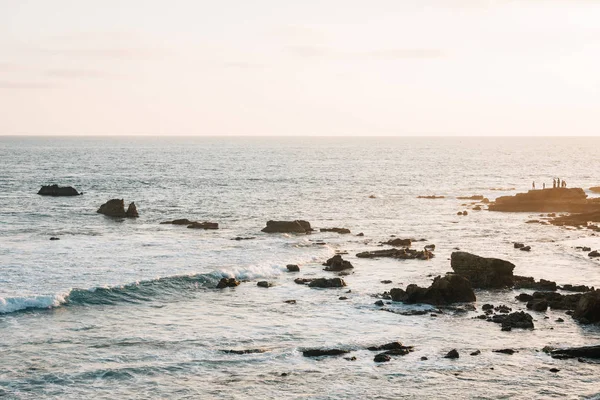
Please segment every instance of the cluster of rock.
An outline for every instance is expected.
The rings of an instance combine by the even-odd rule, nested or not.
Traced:
[[[354,268],[353,266],[348,260],[343,260],[342,256],[338,254],[327,260],[323,265],[327,267],[323,270],[330,271],[335,271],[333,272],[341,271]]]
[[[125,211],[124,204],[124,199],[112,199],[107,202],[101,205],[97,212],[104,215],[112,217],[121,218],[135,218],[139,217],[135,203],[131,202]]]
[[[435,305],[443,305],[461,302],[474,302],[476,298],[470,282],[463,277],[456,274],[449,273],[444,276],[439,276],[434,279],[432,285],[426,288],[420,287],[415,284],[408,285],[406,289],[394,288],[390,290],[390,294],[393,301],[400,301],[408,304],[421,303]]]
[[[160,224],[184,225],[191,229],[198,229],[213,230],[219,228],[218,223],[205,221],[204,222],[192,221],[185,219],[175,219],[177,220],[167,221],[161,222]],[[235,240],[243,240],[247,238],[235,238]]]
[[[298,284],[304,285],[308,284],[309,287],[316,288],[338,288],[346,286],[345,281],[341,278],[297,278],[293,281]]]
[[[525,244],[516,242],[514,244],[514,248],[523,251],[529,251],[531,250],[531,246],[526,246]]]
[[[407,239],[395,238],[389,240],[385,242],[381,242],[381,244],[389,245],[397,247],[410,247],[412,244],[412,239]]]
[[[313,231],[309,222],[304,220],[284,221],[275,221],[271,220],[267,222],[266,227],[262,229],[262,232],[269,233],[298,233],[307,234]]]
[[[600,211],[600,199],[588,199],[582,188],[553,188],[542,190],[531,190],[526,193],[519,193],[513,196],[501,196],[488,206],[490,211],[519,212],[571,212],[582,213],[587,212]]]
[[[61,196],[77,196],[81,194],[74,188],[70,186],[64,187],[59,186],[56,184],[52,184],[54,185],[42,186],[40,190],[36,194],[44,196],[52,196],[56,197]]]

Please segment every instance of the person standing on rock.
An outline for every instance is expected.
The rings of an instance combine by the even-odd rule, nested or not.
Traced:
[[[561,183],[560,178],[557,178],[557,188],[560,188],[561,186],[560,187]]]
[[[535,182],[533,181],[532,185],[532,189],[535,190]]]
[[[545,191],[545,181],[543,184],[543,188]]]

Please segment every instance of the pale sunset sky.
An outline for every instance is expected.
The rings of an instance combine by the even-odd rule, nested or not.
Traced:
[[[523,135],[596,136],[600,134],[600,0],[303,0],[212,0],[0,0],[0,135],[314,135],[333,136],[356,135]]]

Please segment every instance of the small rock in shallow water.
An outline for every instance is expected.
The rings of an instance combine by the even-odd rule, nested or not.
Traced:
[[[272,283],[270,283],[266,281],[259,281],[257,284],[257,286],[265,288],[268,288],[272,286]]]
[[[288,304],[295,304],[298,302],[295,300],[285,300],[284,302]]]
[[[421,356],[421,361],[429,360],[428,359],[428,358],[424,356],[422,358]]]
[[[302,352],[304,357],[309,357],[332,356],[336,356],[349,353],[350,352],[349,350],[335,349],[310,349]]]
[[[379,300],[374,303],[374,304],[378,306],[384,306],[384,302],[381,300]]]
[[[493,350],[493,352],[498,353],[506,354],[511,355],[518,352],[512,349],[501,349],[499,350]]]
[[[285,266],[287,267],[288,272],[299,272],[300,270],[299,265],[289,264]]]
[[[564,319],[560,318],[559,318],[555,321],[558,322],[564,322]]]
[[[459,354],[457,350],[455,349],[454,349],[450,351],[443,357],[445,358],[454,359],[459,358]]]
[[[390,284],[393,282],[390,280],[382,280],[381,283],[384,284]]]
[[[50,240],[52,241],[59,240],[61,239],[57,237],[50,237],[49,241]]]
[[[345,360],[350,361],[355,361],[358,359],[354,356],[352,357],[344,357]]]
[[[477,350],[469,354],[472,356],[476,356],[481,354],[481,351],[479,350]]]
[[[222,278],[219,282],[215,288],[220,289],[228,287],[235,287],[237,286],[241,283],[234,278]]]
[[[388,362],[392,359],[391,358],[389,355],[383,353],[376,355],[374,358],[374,362],[379,362],[377,363],[384,362]]]
[[[339,300],[347,300],[348,298],[349,297],[342,296],[337,299]]]
[[[559,372],[561,370],[556,368],[552,368],[548,371],[555,373]]]

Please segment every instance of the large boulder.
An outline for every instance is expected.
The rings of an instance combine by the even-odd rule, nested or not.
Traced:
[[[326,263],[322,264],[327,267],[324,269],[327,271],[340,271],[353,268],[352,264],[348,261],[347,260],[343,260],[341,255],[334,255],[332,258],[328,259]]]
[[[465,252],[459,251],[451,253],[451,268],[458,274],[468,279],[474,288],[501,288],[513,286],[513,271],[515,265],[507,261],[495,258],[486,258]]]
[[[500,323],[503,331],[509,331],[514,328],[523,329],[534,329],[533,319],[531,315],[522,311],[506,314],[497,314],[492,317],[492,322]]]
[[[100,208],[96,211],[107,216],[121,218],[134,218],[139,217],[135,204],[133,202],[129,204],[127,211],[125,211],[123,199],[112,199],[100,206]]]
[[[581,297],[577,305],[573,314],[573,318],[582,323],[595,323],[600,322],[600,290],[595,290],[581,295]]]
[[[284,221],[275,221],[271,220],[267,222],[266,227],[262,229],[262,232],[269,233],[309,233],[313,230],[309,222],[304,220]]]
[[[461,276],[450,273],[443,276],[439,276],[435,278],[431,286],[427,288],[420,287],[414,283],[407,286],[406,290],[395,288],[391,289],[390,294],[393,301],[401,301],[408,304],[421,303],[436,305],[444,305],[461,302],[473,302],[477,300],[469,281]]]
[[[40,190],[38,191],[37,195],[50,196],[76,196],[81,194],[74,188],[69,186],[65,187],[61,187],[55,184],[54,185],[42,186]]]

